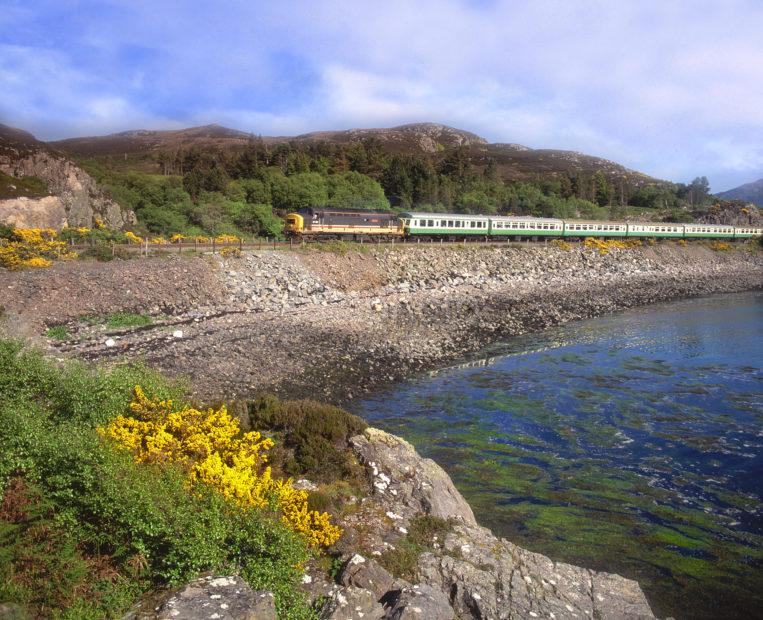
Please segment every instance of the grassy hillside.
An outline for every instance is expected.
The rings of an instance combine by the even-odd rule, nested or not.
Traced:
[[[34,198],[48,195],[47,184],[42,180],[36,177],[24,177],[18,178],[10,176],[0,171],[0,200],[22,197],[27,197]]]

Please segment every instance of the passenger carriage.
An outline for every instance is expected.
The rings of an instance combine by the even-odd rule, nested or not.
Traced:
[[[741,226],[743,227],[735,227],[734,232],[735,238],[745,239],[754,237],[759,236],[763,236],[763,228],[747,227]]]
[[[734,226],[706,224],[683,224],[685,238],[723,238],[734,239]]]
[[[486,236],[490,234],[489,218],[485,216],[476,216],[460,214],[422,213],[409,212],[401,214],[400,218],[405,235],[413,236],[436,236],[440,237],[457,236]]]
[[[564,228],[564,221],[559,219],[545,218],[539,218],[516,216],[496,216],[489,218],[490,223],[489,236],[498,236],[540,237],[557,236],[562,236]]]
[[[623,222],[617,222],[566,220],[565,219],[563,237],[626,237],[628,225]]]
[[[654,238],[684,238],[685,224],[667,223],[647,223],[637,222],[628,224],[627,236],[639,238],[645,237]]]

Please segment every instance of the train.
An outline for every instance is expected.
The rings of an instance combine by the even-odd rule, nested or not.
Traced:
[[[471,238],[530,240],[550,237],[580,239],[588,237],[611,238],[650,238],[743,240],[763,235],[763,227],[692,223],[648,222],[622,222],[570,220],[524,216],[505,216],[407,212],[399,214],[325,207],[308,207],[286,215],[284,231],[288,236],[308,238],[338,238],[389,237],[405,239],[423,238],[438,239],[460,239]]]

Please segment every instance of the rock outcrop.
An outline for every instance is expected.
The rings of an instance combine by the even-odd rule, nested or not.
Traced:
[[[363,502],[359,510],[342,523],[353,545],[362,547],[367,556],[349,552],[337,585],[329,591],[329,601],[323,610],[323,618],[334,620],[341,618],[391,619],[414,618],[450,619],[455,618],[549,618],[648,619],[654,617],[646,598],[636,582],[613,574],[598,572],[552,560],[546,556],[528,551],[496,536],[476,523],[472,512],[443,470],[429,459],[424,459],[404,440],[377,429],[370,428],[349,442],[358,459],[366,465],[373,494]],[[452,526],[444,538],[419,556],[414,574],[416,584],[395,578],[373,559],[398,545],[410,528],[413,520],[422,516],[447,517]]]
[[[210,576],[199,578],[178,589],[144,601],[126,615],[125,620],[276,620],[275,600],[272,593],[265,591],[254,591],[240,576]]]
[[[110,228],[121,229],[137,221],[133,212],[123,209],[100,189],[94,179],[70,160],[52,150],[29,134],[0,125],[0,171],[13,177],[36,177],[45,182],[50,195],[42,197],[19,197],[0,201],[0,223],[22,228],[48,227],[58,229],[67,226],[93,226],[97,218]]]

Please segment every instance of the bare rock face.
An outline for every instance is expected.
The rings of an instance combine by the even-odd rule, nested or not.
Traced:
[[[32,198],[22,197],[4,200],[0,200],[0,222],[16,228],[49,228],[60,229],[67,225],[68,219],[65,207],[59,196],[51,196],[39,198]]]
[[[135,620],[207,620],[211,619],[224,620],[277,620],[274,598],[271,592],[256,592],[238,576],[209,576],[194,580],[179,590],[165,597],[153,610],[145,612],[139,611],[127,615]]]
[[[321,617],[326,618],[358,617],[401,620],[411,618],[427,618],[447,620],[451,618],[549,618],[650,619],[654,617],[645,596],[636,582],[622,577],[554,561],[547,557],[521,548],[478,525],[471,510],[444,471],[431,460],[420,457],[412,446],[403,440],[377,429],[369,428],[360,436],[349,440],[357,458],[366,466],[374,492],[353,516],[342,523],[348,533],[357,523],[363,534],[354,540],[370,550],[370,555],[349,554],[339,578],[339,583]],[[413,520],[424,515],[448,519],[452,527],[445,536],[419,555],[413,576],[415,585],[394,577],[372,558],[398,546]]]
[[[47,227],[59,229],[66,225],[92,227],[98,218],[108,227],[118,229],[137,222],[133,211],[125,210],[103,193],[93,178],[75,164],[24,132],[0,126],[0,171],[17,178],[29,176],[37,177],[45,182],[51,195],[43,198],[18,198],[0,201],[0,223],[26,228]]]
[[[498,539],[486,528],[470,526],[456,526],[445,540],[443,554],[425,553],[420,558],[419,569],[422,582],[449,593],[452,608],[462,616],[478,618],[493,617],[499,618],[568,617],[648,619],[653,617],[645,596],[636,582],[617,575],[596,572],[572,565],[554,562],[545,556],[525,550],[504,539]]]
[[[412,445],[400,438],[375,428],[368,428],[363,436],[352,438],[353,448],[361,461],[368,466],[373,477],[373,486],[377,493],[387,493],[394,501],[396,512],[422,513],[446,519],[451,518],[459,518],[470,524],[476,524],[472,509],[456,489],[449,477],[439,465],[430,459],[424,459],[418,455]]]

